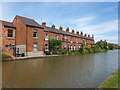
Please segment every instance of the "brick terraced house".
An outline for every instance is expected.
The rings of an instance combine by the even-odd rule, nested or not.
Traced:
[[[60,26],[60,28],[59,29],[55,28],[55,25],[53,25],[50,27],[46,26],[46,24],[44,21],[41,26],[39,23],[38,23],[33,19],[28,18],[20,16],[17,15],[14,19],[13,22],[2,21],[1,19],[0,23],[1,21],[0,28],[1,26],[0,35],[1,40],[0,43],[0,47],[2,51],[2,52],[9,53],[15,56],[36,56],[43,55],[44,53],[44,51],[49,51],[49,48],[48,39],[51,38],[59,40],[63,41],[62,42],[62,48],[66,50],[78,50],[81,46],[81,41],[84,40],[85,40],[85,46],[92,46],[92,45],[94,42],[94,36],[90,37],[90,35],[84,34],[83,33],[78,31],[75,34],[75,32],[73,29],[72,32],[70,32],[68,27],[65,32],[63,29],[64,28]]]

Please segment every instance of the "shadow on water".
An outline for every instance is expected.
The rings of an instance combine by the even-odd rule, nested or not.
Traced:
[[[64,56],[57,57],[41,58],[30,60],[26,60],[7,62],[3,62],[2,68],[3,84],[3,88],[95,88],[107,77],[114,71],[118,68],[118,51],[116,50],[110,50],[110,51],[103,53],[97,53],[80,55]]]

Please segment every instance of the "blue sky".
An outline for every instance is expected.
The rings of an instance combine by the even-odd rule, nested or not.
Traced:
[[[117,43],[118,43],[118,3],[116,2],[15,2],[5,2],[7,3],[3,2],[5,3],[1,3],[2,9],[2,20],[11,21],[12,21],[15,16],[18,15],[23,16],[34,19],[39,23],[41,24],[44,20],[46,22],[48,26],[51,26],[53,24],[57,27],[55,28],[59,28],[59,26],[62,26],[64,30],[68,27],[69,27],[71,31],[73,29],[76,31],[83,31],[83,33],[90,34],[90,35],[94,34],[95,38],[95,41],[97,41],[101,39],[103,40],[107,40],[108,42]]]

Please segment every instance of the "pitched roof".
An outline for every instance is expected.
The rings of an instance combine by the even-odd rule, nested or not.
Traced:
[[[16,15],[18,16],[15,16],[21,19],[21,21],[24,21],[22,22],[29,26],[37,27],[40,28],[44,28],[40,25],[33,19],[28,18]]]
[[[70,33],[64,32],[66,31],[61,31],[58,29],[53,29],[49,27],[45,27],[44,30],[50,32],[60,34],[71,36],[82,38],[87,39],[93,40],[93,38],[91,37],[86,37],[79,35]]]
[[[16,27],[13,23],[1,20],[0,21],[5,27],[7,27],[16,28]]]

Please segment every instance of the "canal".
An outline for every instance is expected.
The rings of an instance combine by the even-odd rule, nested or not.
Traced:
[[[42,58],[36,59],[22,60],[16,61],[12,61],[2,62],[2,87],[5,88],[95,88],[106,78],[113,72],[117,69],[118,69],[118,50],[110,50],[107,52],[102,53],[98,53],[79,55],[64,56],[52,57]]]

